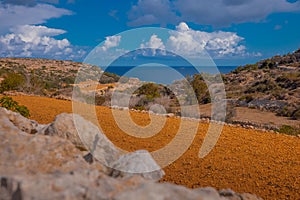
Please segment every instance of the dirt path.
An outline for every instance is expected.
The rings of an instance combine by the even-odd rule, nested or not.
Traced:
[[[236,110],[236,117],[233,118],[233,120],[241,121],[245,122],[250,121],[259,124],[263,124],[276,125],[279,127],[283,125],[288,125],[298,127],[300,127],[300,120],[292,120],[286,117],[284,117],[276,116],[276,114],[271,112],[263,111],[257,109],[253,109],[245,107],[237,107]],[[199,106],[201,114],[206,116],[210,116],[211,114],[211,104],[204,104],[206,105],[201,105]]]
[[[268,133],[240,128],[228,127],[224,127],[222,134],[216,146],[209,155],[202,159],[198,159],[198,153],[208,126],[207,124],[199,124],[198,132],[190,148],[175,162],[164,168],[166,175],[162,181],[167,181],[193,188],[211,186],[218,188],[218,189],[229,188],[241,193],[246,192],[257,194],[265,199],[300,199],[300,140],[299,138],[278,134]],[[135,138],[126,134],[120,130],[114,121],[110,109],[105,107],[96,107],[97,115],[102,128],[111,141],[120,148],[132,151],[139,149],[145,149],[152,151],[162,148],[173,139],[179,127],[180,118],[168,118],[165,126],[159,134],[147,139],[143,139]],[[41,123],[48,123],[52,121],[57,114],[64,112],[72,112],[71,102],[40,97],[12,97],[20,103],[27,106],[31,112],[31,118],[36,120]],[[148,115],[143,113],[131,113],[132,119],[142,125],[147,125],[150,121]]]

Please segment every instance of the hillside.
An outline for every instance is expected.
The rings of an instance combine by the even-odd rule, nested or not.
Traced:
[[[67,99],[71,99],[73,86],[78,70],[82,67],[84,63],[70,61],[56,60],[43,59],[21,58],[0,58],[0,92],[10,91],[14,91],[32,95],[36,95]],[[110,83],[115,82],[120,78],[113,74],[108,73],[104,73],[101,79],[101,83]],[[91,66],[87,64],[84,64],[86,66]]]
[[[292,53],[281,56],[275,56],[269,59],[263,60],[253,64],[239,67],[229,74],[221,75],[225,84],[227,97],[233,105],[227,112],[232,114],[237,113],[237,115],[227,116],[227,121],[238,123],[250,121],[249,124],[261,127],[269,127],[270,129],[277,130],[284,125],[293,126],[297,129],[295,134],[299,133],[299,123],[288,120],[295,120],[299,121],[300,115],[300,49]],[[42,59],[0,58],[0,93],[12,95],[18,92],[33,95],[43,96],[62,99],[71,99],[75,78],[79,69],[84,64],[70,61],[63,61]],[[163,105],[167,111],[179,116],[182,114],[180,112],[179,101],[188,104],[188,96],[185,92],[185,85],[180,79],[167,87],[162,85],[150,83],[145,84],[134,92],[129,105],[130,109],[145,110],[149,110],[153,104],[157,103]],[[117,88],[122,92],[143,83],[137,79],[127,79],[129,82],[116,85],[120,77],[114,74],[104,72],[97,86],[95,104],[109,106],[113,91]],[[194,90],[199,103],[203,105],[205,111],[211,101],[207,86],[201,75],[197,74],[187,79]],[[250,109],[255,109],[275,113],[278,117],[272,117],[273,121],[267,119],[257,123]],[[94,83],[87,80],[81,85],[76,85],[75,91],[80,93],[78,96],[84,96],[90,93]],[[177,91],[183,91],[175,96],[170,89],[175,87]],[[209,112],[202,112],[201,117],[211,117]],[[263,119],[264,115],[262,112],[259,118]],[[12,93],[8,91],[16,91]],[[246,112],[245,116],[242,112]]]
[[[14,84],[8,82],[5,86],[2,82],[2,90],[15,90],[26,93],[30,94],[41,95],[54,95],[58,92],[62,93],[64,89],[66,93],[71,93],[71,85],[74,81],[78,70],[82,64],[74,62],[68,61],[62,61],[42,59],[18,58],[0,58],[0,76],[3,82],[6,78],[11,80]]]
[[[300,119],[300,49],[293,53],[281,56],[275,56],[269,59],[263,60],[255,64],[239,67],[231,73],[227,74],[223,77],[226,85],[227,94],[229,98],[237,100],[239,105],[258,108],[263,110],[267,110],[275,112],[279,115],[290,117],[296,119]]]

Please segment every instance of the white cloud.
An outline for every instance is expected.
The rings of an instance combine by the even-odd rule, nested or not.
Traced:
[[[174,24],[178,23],[180,21],[188,21],[203,25],[226,26],[233,24],[248,22],[258,22],[265,19],[269,15],[273,13],[292,12],[300,12],[300,1],[293,3],[291,3],[285,0],[217,0],[213,1],[201,0],[179,0],[175,1],[167,0],[139,0],[136,5],[133,5],[128,15],[130,22],[129,24],[134,26],[154,24],[160,24],[164,25],[169,23]]]
[[[156,51],[159,50],[160,53],[164,53],[165,52],[164,49],[165,51],[165,46],[161,38],[160,38],[155,34],[154,34],[150,37],[149,41],[144,44],[143,42],[140,46],[140,48],[151,48],[152,56],[156,55]],[[145,55],[149,53],[146,51],[144,51]]]
[[[66,33],[66,31],[64,30],[59,29],[49,28],[45,26],[40,26],[22,25],[24,26],[19,26],[11,29],[11,31],[15,33],[16,34],[20,35],[21,39],[25,42],[39,43],[40,41],[41,40],[36,40],[46,36],[50,36],[48,37],[60,35]]]
[[[186,23],[182,22],[176,27],[176,31],[171,31],[170,33],[171,35],[168,40],[167,45],[168,49],[172,49],[176,53],[187,56],[193,57],[206,54],[206,50],[212,57],[222,57],[236,55],[244,55],[247,48],[239,43],[245,39],[232,32],[225,32],[221,31],[215,32],[206,32],[190,29]]]
[[[260,57],[262,53],[254,52],[248,52],[247,48],[243,44],[244,38],[233,32],[216,31],[214,32],[207,32],[191,29],[185,22],[181,22],[176,28],[175,30],[171,30],[163,34],[155,33],[155,32],[148,38],[137,36],[130,50],[135,49],[137,51],[131,51],[122,44],[120,46],[121,40],[121,36],[112,36],[106,37],[106,39],[102,45],[95,48],[88,56],[89,63],[97,64],[101,66],[106,66],[110,65],[112,61],[119,59],[121,56],[127,63],[135,59],[143,58],[147,57],[148,61],[155,62],[160,59],[164,59],[164,62],[168,62],[172,63],[176,54],[187,59],[203,59],[203,62],[207,61],[211,64],[210,58],[216,59],[247,58]],[[128,35],[123,36],[122,40],[126,41]],[[133,35],[129,37],[131,40]],[[166,33],[169,33],[169,37]]]
[[[2,4],[0,2],[0,34],[2,33],[3,34],[8,32],[10,28],[18,26],[33,24],[40,24],[45,23],[48,19],[57,18],[58,18],[64,15],[71,15],[72,13],[71,11],[64,9],[61,8],[57,8],[52,5],[44,4],[39,4],[30,7],[22,5]]]
[[[244,38],[238,35],[234,32],[226,32],[222,31],[208,32],[200,31],[191,29],[185,22],[181,22],[176,28],[176,30],[169,30],[169,36],[164,40],[162,39],[155,33],[151,35],[148,41],[141,41],[137,48],[141,48],[136,53],[137,55],[148,56],[173,56],[175,54],[189,58],[195,58],[200,56],[205,57],[210,56],[213,58],[252,57],[261,56],[261,53],[249,53],[243,44]],[[129,52],[125,49],[121,49],[119,45],[121,40],[121,36],[108,36],[103,45],[98,47],[94,50],[94,54],[99,55],[103,55],[103,57],[116,58]],[[132,57],[132,54],[127,55]]]
[[[110,36],[106,37],[106,39],[104,43],[101,47],[102,50],[105,51],[106,51],[111,48],[118,46],[121,40],[121,36]]]
[[[161,49],[165,49],[165,44],[164,46],[163,42],[157,35],[153,34],[150,38],[150,40],[144,44],[142,42],[141,47],[142,48],[150,48]]]
[[[66,32],[60,29],[55,29],[42,26],[24,25],[11,29],[11,33],[1,36],[0,37],[0,56],[3,57],[50,57],[58,59],[72,58],[73,59],[82,57],[86,53],[81,50],[76,50],[76,48],[70,44],[70,42],[66,39],[55,39],[54,36],[60,35]]]

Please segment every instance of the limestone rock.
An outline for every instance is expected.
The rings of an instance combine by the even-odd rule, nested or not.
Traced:
[[[62,172],[68,172],[77,169],[83,169],[87,168],[89,164],[83,159],[83,154],[70,142],[61,138],[39,135],[29,135],[23,132],[14,129],[14,132],[9,132],[3,129],[5,131],[0,134],[0,174],[13,175],[19,171],[32,174],[43,173],[51,173],[59,171]],[[97,165],[96,169],[102,170],[102,165]],[[0,119],[0,124],[3,123]]]
[[[173,185],[168,183],[157,184],[155,183],[147,183],[149,184],[144,184],[142,185],[138,188],[134,190],[127,191],[116,195],[115,200],[127,200],[136,199],[151,200],[155,199],[160,200],[160,199],[173,200],[181,200],[183,199],[188,200],[197,199],[201,199],[199,195],[191,190],[186,188],[182,186]]]
[[[13,112],[4,108],[0,107],[0,114],[3,119],[4,120],[8,120],[17,128],[21,131],[31,134],[35,134],[36,133],[44,127],[44,125],[39,125],[36,121],[28,119],[22,116],[21,114]],[[1,123],[0,126],[3,126],[7,124],[8,123]]]
[[[112,169],[113,167],[111,174],[113,177],[124,177],[136,175],[140,175],[145,178],[147,179],[154,180],[158,180],[162,178],[165,174],[164,172],[152,157],[150,153],[147,151],[143,150],[139,150],[131,153],[126,154],[122,156],[118,160],[113,163],[112,164]]]
[[[70,141],[78,148],[82,150],[89,150],[98,161],[107,166],[112,162],[118,159],[119,152],[116,148],[104,134],[100,132],[97,126],[78,115],[72,114],[62,113],[56,117],[54,122],[44,128],[44,130],[40,132],[45,135],[58,136],[62,138],[66,139]]]
[[[215,189],[211,187],[208,187],[204,188],[198,188],[193,190],[194,192],[198,192],[196,193],[201,196],[203,200],[216,200],[220,199],[220,197],[219,192]]]

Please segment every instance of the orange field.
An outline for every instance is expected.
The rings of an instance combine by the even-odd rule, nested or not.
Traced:
[[[225,126],[215,148],[203,159],[198,158],[199,149],[209,125],[200,123],[197,134],[192,144],[186,152],[175,162],[164,168],[166,175],[161,181],[165,181],[187,186],[193,188],[211,186],[219,189],[230,188],[239,193],[247,192],[256,194],[265,199],[291,199],[295,200],[300,199],[300,138],[279,134],[269,133],[253,130]],[[115,145],[125,150],[132,151],[139,149],[145,149],[153,151],[161,148],[171,141],[177,132],[180,120],[179,118],[168,118],[164,127],[159,133],[152,137],[145,139],[135,138],[124,133],[117,125],[112,116],[111,109],[99,106],[96,109],[97,114],[102,130]],[[41,123],[47,123],[52,122],[56,115],[63,112],[72,113],[72,102],[60,100],[39,97],[17,96],[13,98],[21,104],[27,106],[31,113],[31,118]],[[151,121],[147,113],[133,113],[130,115],[135,122],[141,125],[146,125]]]

